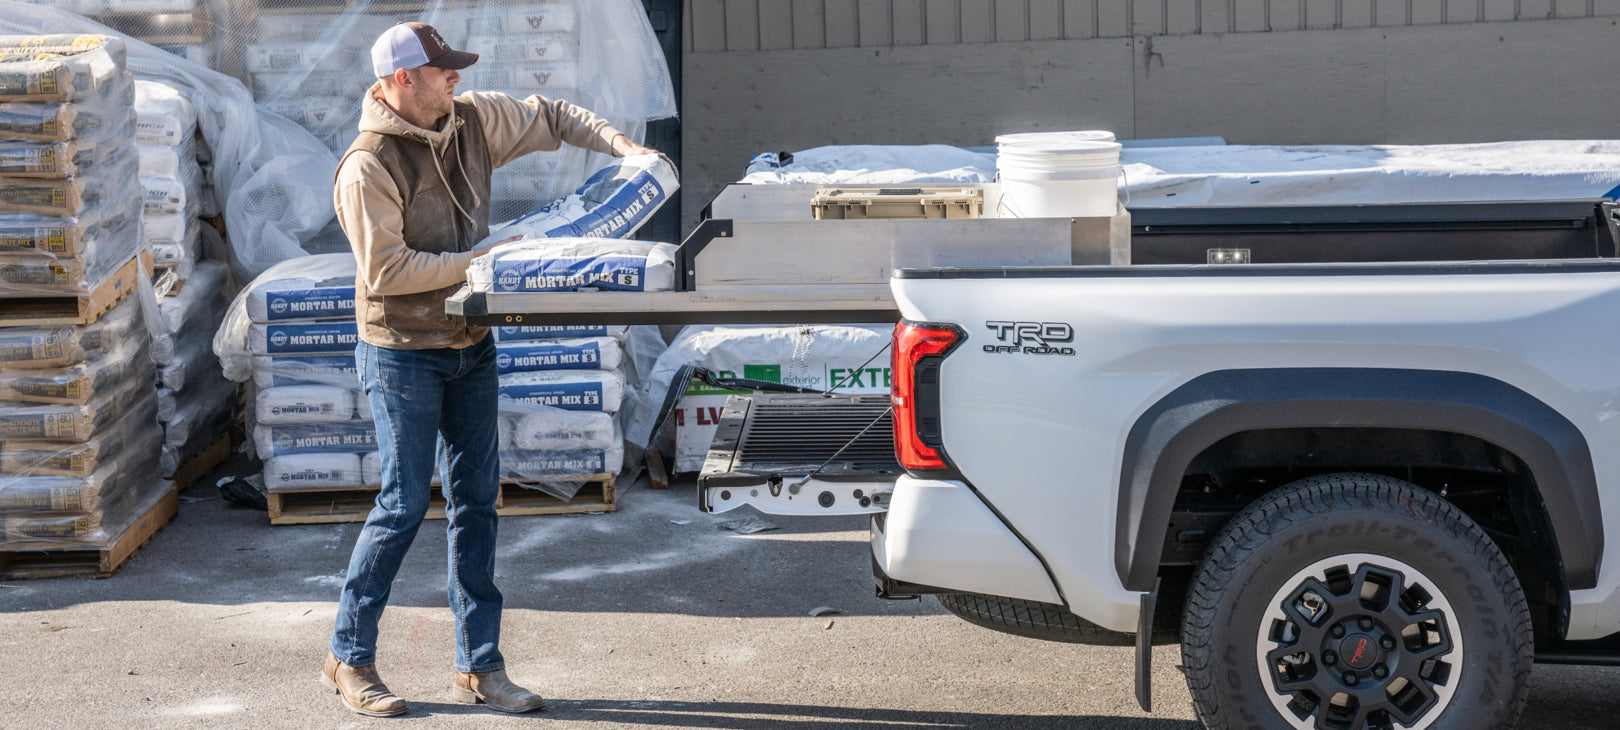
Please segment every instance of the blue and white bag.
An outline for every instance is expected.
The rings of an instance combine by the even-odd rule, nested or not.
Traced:
[[[541,209],[493,229],[480,246],[513,238],[551,238],[568,237],[624,239],[630,236],[654,214],[680,186],[675,170],[663,157],[653,154],[624,157],[597,171],[572,194],[551,202]]]
[[[352,355],[358,342],[357,323],[351,319],[346,321],[300,322],[276,324],[253,324],[249,329],[249,350],[255,355],[325,354],[345,353]]]
[[[254,443],[260,458],[311,453],[363,453],[376,450],[377,444],[374,423],[365,421],[312,425],[269,426],[259,425],[253,428]]]
[[[542,341],[596,337],[609,337],[622,341],[627,337],[629,329],[628,325],[540,325],[538,326],[500,326],[492,329],[496,343]]]
[[[676,247],[670,244],[595,238],[532,238],[498,246],[489,254],[473,260],[467,272],[468,282],[475,291],[504,293],[519,292],[564,292],[584,290],[631,291],[668,291],[674,288]]]
[[[624,395],[624,381],[618,373],[607,371],[539,371],[507,374],[499,377],[499,396],[522,402],[574,411],[598,411],[613,413],[618,411]]]
[[[548,370],[617,370],[623,359],[623,349],[618,341],[608,336],[578,339],[526,342],[497,343],[496,367],[499,374]]]

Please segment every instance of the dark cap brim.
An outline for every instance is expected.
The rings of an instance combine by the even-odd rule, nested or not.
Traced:
[[[448,50],[437,58],[430,61],[424,65],[443,69],[458,70],[464,69],[474,64],[479,58],[479,54],[453,50]]]

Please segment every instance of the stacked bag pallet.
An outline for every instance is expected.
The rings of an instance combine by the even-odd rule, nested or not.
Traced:
[[[263,461],[265,486],[271,493],[370,487],[378,483],[363,479],[362,462],[376,461],[376,435],[369,404],[359,389],[355,363],[357,328],[354,313],[354,257],[339,253],[296,258],[272,267],[242,290],[214,341],[227,377],[250,384],[250,429],[256,453]]]
[[[580,488],[591,481],[611,480],[624,466],[623,425],[617,415],[626,401],[627,386],[634,381],[626,372],[629,364],[624,345],[631,329],[624,326],[536,327],[499,327],[495,331],[500,400],[500,464],[505,480],[532,485],[563,500],[572,499]]]
[[[232,305],[214,343],[227,377],[251,384],[251,441],[264,464],[263,479],[275,505],[277,495],[318,491],[374,489],[381,486],[381,469],[371,408],[357,375],[354,353],[358,338],[354,314],[355,259],[346,254],[325,254],[294,259],[274,266],[246,287]],[[498,410],[503,481],[539,489],[566,502],[589,482],[611,479],[623,462],[622,429],[613,416],[624,401],[627,327],[531,327],[503,328],[496,333],[502,396]]]
[[[153,251],[159,276],[156,285],[161,326],[152,351],[159,368],[158,414],[164,430],[162,473],[176,477],[179,467],[229,432],[234,420],[236,385],[224,377],[211,348],[212,336],[222,321],[229,298],[229,275],[223,262],[203,260],[202,232],[216,232],[200,220],[204,177],[197,153],[195,111],[188,99],[174,87],[145,80],[135,82],[136,137],[140,154],[140,182],[144,193],[143,234]]]
[[[132,525],[166,522],[173,509],[172,485],[157,476],[161,437],[156,418],[155,366],[151,356],[152,311],[141,302],[149,257],[140,233],[141,190],[136,175],[133,112],[133,79],[127,71],[123,42],[109,36],[0,36],[0,299],[0,399],[0,575],[26,551],[77,548],[96,550],[117,542]],[[100,573],[115,568],[103,555]]]

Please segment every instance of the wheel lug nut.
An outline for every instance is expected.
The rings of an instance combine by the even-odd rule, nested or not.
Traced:
[[[1388,670],[1383,666],[1381,665],[1374,668],[1373,673],[1376,678],[1382,679],[1388,676]]]
[[[1336,625],[1332,627],[1330,634],[1335,638],[1341,638],[1346,634],[1344,627],[1341,625]]]
[[[1329,666],[1336,664],[1337,658],[1336,653],[1332,651],[1325,651],[1322,656],[1322,661],[1324,665]]]
[[[1385,651],[1392,650],[1396,647],[1396,642],[1394,638],[1386,636],[1381,639],[1380,644]]]
[[[1358,678],[1356,674],[1352,672],[1345,672],[1342,677],[1343,681],[1346,685],[1353,686],[1357,684]]]
[[[1367,617],[1364,617],[1358,620],[1359,627],[1363,630],[1370,630],[1373,628],[1374,624],[1373,620]]]

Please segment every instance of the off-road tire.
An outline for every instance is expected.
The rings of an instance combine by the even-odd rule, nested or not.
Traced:
[[[1521,588],[1504,555],[1474,521],[1449,502],[1412,484],[1377,474],[1332,474],[1305,479],[1262,497],[1234,517],[1218,534],[1194,576],[1183,615],[1183,665],[1198,718],[1211,730],[1295,728],[1273,702],[1273,682],[1260,673],[1260,626],[1274,598],[1307,567],[1341,555],[1364,554],[1409,566],[1447,597],[1452,607],[1450,625],[1464,651],[1458,673],[1448,681],[1450,702],[1433,704],[1417,721],[1431,730],[1512,728],[1525,704],[1533,659],[1530,615]],[[1346,665],[1334,665],[1336,652],[1323,652],[1318,669],[1330,678]]]
[[[978,626],[1006,633],[1042,640],[1105,646],[1135,646],[1136,634],[1108,630],[1080,618],[1061,605],[1013,598],[972,593],[945,593],[936,595],[941,605],[957,616]],[[1161,625],[1153,637],[1155,643],[1173,643],[1178,639],[1173,619],[1168,625]]]

